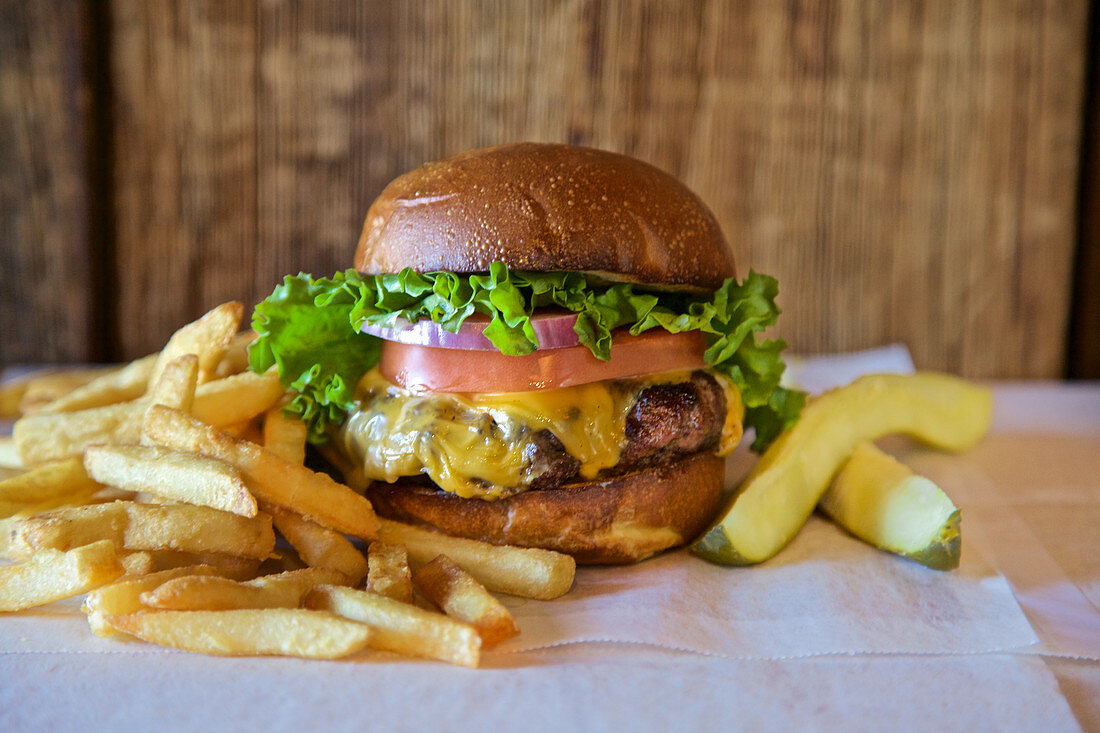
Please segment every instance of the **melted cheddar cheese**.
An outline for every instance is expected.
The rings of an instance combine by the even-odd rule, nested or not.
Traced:
[[[343,425],[339,437],[350,455],[361,456],[359,479],[393,482],[402,477],[426,474],[438,487],[466,498],[496,499],[524,491],[529,483],[529,450],[535,433],[546,429],[558,437],[566,451],[580,462],[579,473],[585,479],[594,479],[600,471],[617,465],[624,441],[626,416],[640,388],[654,384],[687,381],[691,372],[675,372],[638,380],[601,382],[571,387],[519,393],[489,394],[414,392],[397,387],[373,370],[364,375],[357,387],[358,410]],[[727,378],[715,374],[726,394],[727,418],[717,452],[723,455],[733,450],[740,438],[742,411],[739,392]]]

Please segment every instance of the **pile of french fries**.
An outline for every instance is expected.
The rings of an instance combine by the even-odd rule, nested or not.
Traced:
[[[310,658],[340,658],[368,647],[476,668],[481,651],[520,633],[513,617],[493,592],[547,600],[563,595],[572,585],[576,565],[571,557],[550,551],[498,546],[457,538],[378,518],[367,499],[329,476],[305,467],[306,426],[282,411],[286,395],[274,372],[262,375],[246,371],[250,333],[238,333],[243,306],[227,302],[176,332],[161,351],[117,369],[62,372],[27,379],[0,387],[0,411],[19,414],[11,438],[0,438],[0,556],[13,564],[0,566],[0,611],[15,612],[86,594],[82,607],[95,635],[148,642],[211,655],[286,655]]]

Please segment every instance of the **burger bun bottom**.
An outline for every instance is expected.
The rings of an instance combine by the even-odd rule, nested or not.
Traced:
[[[570,554],[581,564],[630,564],[693,540],[704,531],[717,512],[722,499],[724,460],[708,452],[693,454],[675,462],[608,479],[567,485],[553,490],[530,490],[502,500],[465,499],[423,484],[399,481],[393,484],[374,482],[366,492],[379,515],[439,530],[443,533],[495,543],[545,548]]]

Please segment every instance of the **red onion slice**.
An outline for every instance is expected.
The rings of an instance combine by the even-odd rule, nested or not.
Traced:
[[[426,319],[411,323],[403,319],[398,319],[394,328],[387,328],[365,324],[361,328],[362,332],[387,340],[412,345],[465,350],[498,350],[482,332],[491,323],[487,317],[477,314],[465,320],[457,333],[450,333],[436,323]],[[531,322],[540,350],[571,347],[579,344],[578,336],[573,329],[577,316],[573,313],[550,313],[532,316]]]

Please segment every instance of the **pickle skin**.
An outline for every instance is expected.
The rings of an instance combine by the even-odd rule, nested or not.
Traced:
[[[743,557],[734,547],[722,526],[716,525],[709,530],[692,545],[691,551],[698,556],[708,561],[718,564],[732,566],[748,566],[756,563]]]
[[[798,422],[775,441],[740,487],[731,504],[710,529],[692,545],[691,552],[704,559],[722,565],[750,565],[765,561],[784,548],[803,526],[834,477],[859,443],[895,433],[907,434],[935,447],[955,451],[972,447],[985,435],[992,420],[992,393],[987,389],[948,375],[926,372],[911,375],[868,375],[845,387],[830,391],[808,404]],[[946,566],[952,562],[952,544],[958,541],[945,533],[943,539],[915,553],[925,562]]]
[[[908,553],[900,553],[900,555],[931,569],[943,571],[949,571],[959,567],[961,556],[961,510],[956,510],[947,520],[935,541],[920,551]]]

